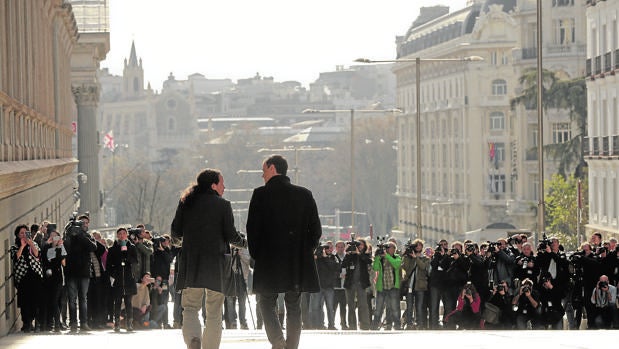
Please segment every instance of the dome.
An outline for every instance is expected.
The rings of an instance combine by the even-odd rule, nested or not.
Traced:
[[[482,8],[482,13],[488,12],[490,5],[503,5],[503,11],[507,13],[508,13],[516,8],[517,0],[486,0]]]

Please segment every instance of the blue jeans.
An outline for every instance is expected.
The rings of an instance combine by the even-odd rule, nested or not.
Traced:
[[[238,297],[227,296],[226,301],[228,313],[228,317],[226,320],[231,324],[236,325],[237,317],[236,304],[238,299],[238,319],[241,326],[247,326],[246,313],[247,290],[244,287],[240,288]]]
[[[430,324],[430,329],[440,329],[439,323],[440,307],[441,300],[442,300],[445,308],[444,314],[447,314],[445,305],[446,301],[446,296],[445,292],[442,288],[434,287],[430,287],[430,304],[429,308],[430,312],[429,316]]]
[[[69,319],[70,325],[74,325],[77,326],[77,300],[79,295],[79,316],[80,324],[83,325],[87,324],[87,297],[90,280],[88,277],[80,278],[82,277],[67,277],[66,282],[68,293]]]
[[[378,329],[381,323],[382,315],[385,305],[391,310],[386,314],[392,318],[386,318],[388,326],[392,324],[395,329],[400,329],[400,311],[399,304],[400,290],[396,288],[393,288],[388,290],[384,290],[380,292],[377,292],[376,299],[376,306],[372,326],[374,329]]]
[[[311,322],[314,328],[320,328],[324,327],[323,301],[326,305],[328,326],[332,328],[334,327],[334,318],[335,314],[334,305],[335,293],[333,288],[321,288],[320,292],[310,294],[310,306]]]

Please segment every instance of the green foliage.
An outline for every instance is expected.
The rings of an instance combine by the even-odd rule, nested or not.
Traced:
[[[571,174],[567,179],[560,175],[554,174],[551,180],[546,181],[545,186],[547,189],[547,193],[545,197],[546,208],[545,213],[545,224],[548,235],[554,235],[559,237],[561,242],[568,250],[575,249],[578,245],[577,227],[578,223],[578,179]],[[582,210],[581,231],[584,229],[584,225],[588,222],[587,181],[583,180],[581,183],[581,193],[583,204]]]
[[[569,113],[569,120],[577,125],[577,134],[573,134],[571,139],[563,143],[544,144],[544,152],[558,163],[557,171],[565,178],[569,169],[574,169],[574,175],[578,178],[584,178],[584,168],[586,164],[583,159],[583,142],[586,129],[587,104],[586,95],[586,84],[584,78],[570,79],[560,79],[556,73],[544,69],[542,72],[543,80],[542,101],[544,110],[552,109],[563,110]],[[537,109],[537,72],[536,68],[526,69],[519,81],[523,88],[522,93],[510,101],[513,110],[519,103],[529,109]]]

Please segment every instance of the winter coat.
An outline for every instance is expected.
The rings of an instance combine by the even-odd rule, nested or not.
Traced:
[[[314,259],[314,253],[322,233],[317,207],[311,191],[305,188],[291,184],[289,177],[278,175],[271,178],[265,185],[254,190],[250,203],[246,228],[248,239],[250,255],[255,261],[253,288],[256,293],[278,293],[291,291],[312,292],[319,292],[318,274]]]
[[[95,252],[97,248],[96,241],[85,231],[79,228],[74,231],[70,231],[65,237],[64,244],[68,254],[66,259],[65,274],[68,277],[83,278],[90,278],[91,268],[91,261],[90,252]]]
[[[136,277],[132,271],[132,265],[137,263],[137,251],[135,245],[127,240],[127,250],[122,252],[120,243],[116,240],[112,247],[108,249],[108,253],[106,263],[106,269],[110,276],[113,280],[112,285],[114,297],[117,297],[136,294],[137,290],[135,281]]]
[[[415,291],[428,291],[428,279],[430,267],[430,260],[428,257],[421,255],[422,256],[414,257],[406,256],[402,258],[402,269],[405,274],[405,278],[403,282],[403,287],[408,287],[413,272],[415,272],[414,288],[412,289]]]
[[[351,289],[353,286],[353,275],[356,268],[358,268],[360,277],[359,280],[362,288],[366,288],[370,286],[369,269],[372,263],[372,258],[369,254],[365,253],[358,254],[352,253],[347,253],[342,263],[342,268],[345,269],[345,278],[344,285],[345,289]]]
[[[241,246],[245,245],[245,241],[235,229],[233,214],[230,202],[217,195],[213,190],[209,192],[195,193],[189,205],[179,202],[171,228],[172,238],[182,238],[182,250],[178,267],[175,271],[175,277],[177,290],[188,288],[205,288],[222,293],[222,283],[225,254],[230,254],[230,244]]]

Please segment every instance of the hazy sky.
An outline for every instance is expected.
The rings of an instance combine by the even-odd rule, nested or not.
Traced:
[[[158,90],[171,71],[179,81],[194,73],[200,73],[209,78],[230,78],[234,80],[251,77],[258,73],[262,76],[272,76],[278,82],[293,80],[299,81],[305,86],[317,79],[320,72],[335,70],[336,65],[351,66],[355,58],[364,57],[375,59],[395,58],[395,36],[404,35],[418,14],[420,6],[449,5],[451,11],[463,8],[468,0],[315,0],[309,1],[285,0],[109,0],[111,49],[101,67],[107,67],[114,75],[121,75],[124,59],[129,57],[131,41],[135,40],[138,58],[142,58],[146,82],[150,82],[153,88]]]

